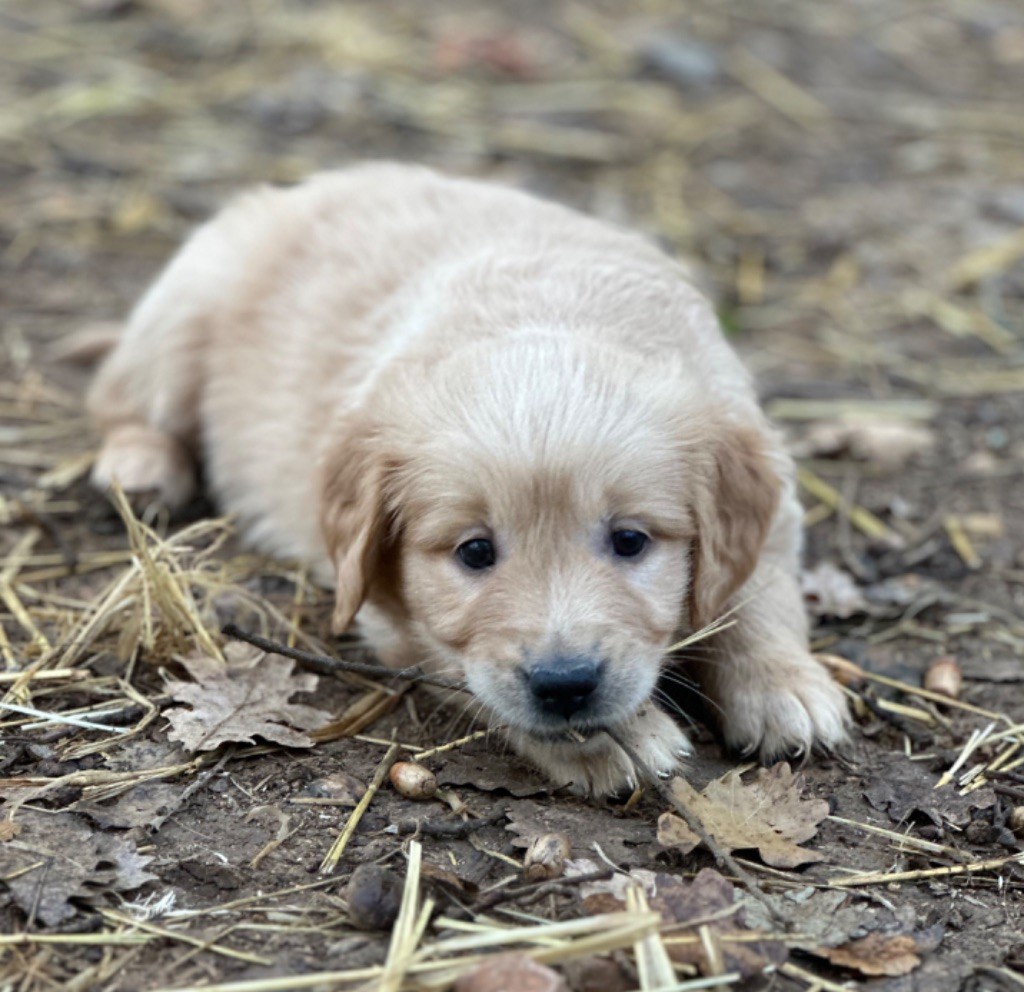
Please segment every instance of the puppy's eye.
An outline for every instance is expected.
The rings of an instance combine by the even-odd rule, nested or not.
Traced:
[[[494,565],[496,560],[496,551],[492,542],[486,539],[478,538],[463,542],[456,550],[457,556],[466,567],[475,570],[480,570],[488,568]]]
[[[650,538],[641,531],[626,529],[614,531],[611,536],[612,549],[617,556],[627,558],[635,557],[642,553],[649,543]]]

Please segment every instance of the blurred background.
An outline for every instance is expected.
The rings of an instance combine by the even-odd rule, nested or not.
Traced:
[[[646,232],[672,253],[698,259],[726,329],[757,374],[766,401],[806,458],[859,454],[847,427],[814,431],[850,418],[894,425],[896,452],[868,453],[848,492],[849,472],[826,465],[837,487],[907,530],[949,513],[1020,508],[1015,484],[1024,453],[1020,426],[1024,405],[1024,8],[1014,0],[820,2],[816,0],[467,2],[282,0],[6,0],[0,10],[0,265],[5,309],[1,358],[10,377],[30,376],[50,344],[86,320],[120,318],[186,233],[246,183],[297,181],[311,172],[371,157],[407,159],[516,184]],[[890,478],[909,460],[932,471]],[[951,465],[969,489],[949,491]],[[950,570],[964,558],[947,547]]]
[[[776,417],[796,425],[868,400],[888,418],[940,421],[945,456],[979,469],[1020,447],[1018,394],[1024,387],[1024,8],[1014,0],[819,2],[815,0],[682,0],[465,2],[284,0],[4,0],[0,15],[0,266],[5,307],[3,360],[15,377],[29,370],[40,347],[88,319],[119,318],[190,228],[246,183],[297,181],[310,172],[372,157],[408,159],[514,183],[648,233],[669,251],[700,259],[726,328],[754,368]],[[932,504],[928,492],[902,494]]]

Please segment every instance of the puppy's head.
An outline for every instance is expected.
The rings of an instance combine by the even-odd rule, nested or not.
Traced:
[[[484,344],[402,377],[339,437],[326,467],[322,524],[337,574],[336,628],[347,627],[388,560],[389,598],[398,603],[407,632],[433,666],[465,676],[472,692],[502,720],[537,736],[555,735],[569,726],[585,731],[616,724],[645,703],[655,685],[665,651],[680,627],[704,625],[719,616],[756,563],[777,504],[779,481],[770,464],[765,431],[758,423],[746,427],[670,375],[659,374],[619,354],[574,345],[538,334],[499,344]]]

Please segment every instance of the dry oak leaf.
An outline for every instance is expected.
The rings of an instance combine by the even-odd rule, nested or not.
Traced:
[[[19,817],[19,826],[23,828],[18,837],[0,846],[0,872],[15,901],[25,913],[47,926],[57,926],[74,917],[78,911],[75,902],[94,903],[102,899],[105,893],[131,891],[157,878],[145,869],[153,857],[141,855],[128,838],[91,830],[81,818],[69,813],[50,814],[26,809]]]
[[[191,682],[172,681],[167,685],[172,698],[191,707],[169,709],[165,714],[172,727],[167,737],[180,741],[191,751],[208,751],[226,742],[253,742],[257,737],[290,747],[309,748],[315,743],[304,731],[316,729],[331,721],[331,714],[311,706],[287,702],[294,693],[315,691],[319,679],[313,674],[292,675],[293,661],[274,655],[268,655],[245,644],[230,644],[225,649],[225,662],[198,652],[178,659],[195,681]]]
[[[818,952],[834,965],[854,969],[867,976],[901,976],[909,973],[921,963],[918,944],[912,936],[906,935],[887,936],[877,932],[831,949],[823,949]]]
[[[830,812],[826,801],[815,799],[801,799],[799,792],[800,781],[784,761],[768,769],[759,769],[752,781],[744,783],[735,770],[712,782],[700,793],[682,778],[675,778],[671,784],[672,791],[681,804],[697,816],[708,833],[727,851],[757,849],[766,864],[780,868],[792,868],[809,863],[823,860],[823,855],[797,846],[815,835],[818,825]],[[702,843],[681,818],[667,811],[658,820],[658,840],[664,846],[677,848],[687,854]]]

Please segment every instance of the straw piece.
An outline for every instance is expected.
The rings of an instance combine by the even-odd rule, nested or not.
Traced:
[[[893,548],[903,548],[906,542],[903,537],[885,525],[881,520],[864,508],[850,503],[836,489],[805,467],[801,467],[796,471],[799,484],[815,498],[839,512],[844,513],[855,527],[870,538],[881,541]]]
[[[319,868],[320,874],[326,874],[334,871],[363,814],[369,806],[374,796],[386,778],[400,751],[400,745],[394,742],[385,754],[378,766],[364,794],[350,816],[344,828],[337,838],[325,857]]]

